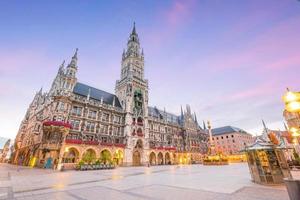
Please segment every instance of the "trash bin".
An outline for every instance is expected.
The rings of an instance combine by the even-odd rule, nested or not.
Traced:
[[[294,179],[289,179],[285,178],[284,180],[285,184],[286,185],[290,200],[300,200],[300,180]]]

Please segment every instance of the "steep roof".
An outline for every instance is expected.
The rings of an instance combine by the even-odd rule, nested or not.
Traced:
[[[166,119],[167,123],[168,122],[179,124],[180,122],[180,117],[174,114],[160,110],[159,109],[155,107],[150,107],[149,105],[148,110],[148,114],[149,116],[161,119]]]
[[[115,106],[121,108],[123,108],[122,107],[116,95],[109,93],[104,91],[87,85],[82,83],[77,82],[73,90],[73,93],[86,97],[90,94],[90,98],[100,101],[103,99],[103,103],[111,105],[113,105],[113,102],[115,98]]]
[[[237,132],[244,133],[246,134],[247,132],[239,128],[231,126],[223,126],[225,127],[221,127],[212,129],[212,135],[220,135],[230,133]]]

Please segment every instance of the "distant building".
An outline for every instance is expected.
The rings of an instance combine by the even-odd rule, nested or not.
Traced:
[[[11,152],[10,150],[11,140],[9,139],[8,138],[3,147],[0,147],[0,163],[3,162],[7,162],[9,160],[10,156],[10,152]]]
[[[254,139],[252,135],[243,130],[242,129],[231,126],[223,126],[225,127],[221,127],[212,129],[212,137],[213,143],[215,147],[215,151],[218,152],[222,153],[225,155],[229,155],[238,154],[248,145],[252,144],[254,141]]]

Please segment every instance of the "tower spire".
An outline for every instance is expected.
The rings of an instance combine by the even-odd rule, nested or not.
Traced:
[[[133,28],[128,41],[128,46],[134,46],[138,45],[138,49],[140,48],[139,45],[139,38],[137,33],[136,30],[135,21],[133,27]],[[133,45],[134,44],[136,45]]]
[[[75,59],[77,59],[78,48],[76,48],[74,55],[72,58]]]
[[[63,60],[63,61],[59,68],[58,73],[59,74],[63,72],[65,63],[65,60]]]
[[[38,93],[39,94],[41,95],[42,93],[43,87],[41,87]]]
[[[135,23],[134,21],[133,26],[132,34],[135,34],[136,36],[136,30]]]
[[[182,104],[181,107],[181,118],[182,120],[184,115],[183,114]]]
[[[267,130],[268,130],[266,125],[263,119],[262,118],[262,122],[264,129],[264,130],[267,134]]]
[[[194,111],[194,119],[196,123],[197,124],[198,124],[197,119],[196,113]]]
[[[206,130],[206,124],[204,120],[203,121],[203,129]]]
[[[78,48],[77,47],[73,56],[69,65],[68,66],[68,67],[72,67],[77,68],[77,64],[78,56],[77,57],[78,52]]]
[[[283,122],[285,130],[286,131],[288,131],[288,128],[285,122]]]

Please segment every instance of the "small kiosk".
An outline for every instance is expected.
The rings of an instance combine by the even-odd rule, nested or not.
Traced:
[[[253,182],[261,184],[279,184],[284,183],[284,178],[291,178],[291,173],[284,154],[285,147],[284,147],[283,143],[276,145],[270,141],[262,138],[257,138],[254,144],[246,148],[246,154],[249,168]]]

